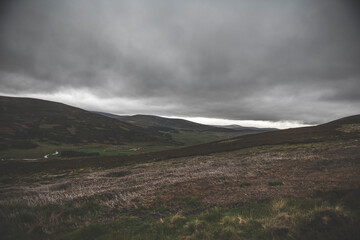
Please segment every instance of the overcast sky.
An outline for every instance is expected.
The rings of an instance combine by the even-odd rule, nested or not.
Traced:
[[[346,0],[188,0],[128,0],[2,0],[0,12],[0,95],[36,97],[58,101],[90,110],[104,111],[121,114],[133,114],[137,113],[173,116],[238,120],[259,120],[314,124],[360,113],[360,9],[358,1]]]

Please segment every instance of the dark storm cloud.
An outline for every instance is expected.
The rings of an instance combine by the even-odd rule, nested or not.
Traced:
[[[4,94],[48,94],[71,91],[85,91],[100,99],[123,99],[125,103],[113,102],[113,112],[124,113],[133,107],[138,112],[168,115],[177,115],[211,117],[235,119],[300,120],[307,122],[320,122],[360,112],[360,17],[358,1],[342,0],[303,0],[181,1],[123,1],[107,0],[101,1],[89,0],[69,1],[42,0],[22,1],[3,1],[1,6],[0,39],[0,92]],[[100,107],[87,105],[90,109]]]

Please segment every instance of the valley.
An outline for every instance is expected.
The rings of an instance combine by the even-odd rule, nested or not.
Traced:
[[[155,135],[144,135],[170,145],[169,149],[143,144],[133,137],[131,144],[113,145],[102,143],[60,143],[52,146],[46,141],[38,141],[35,149],[7,149],[0,152],[11,155],[11,151],[16,151],[25,158],[35,157],[33,160],[1,160],[0,165],[0,207],[1,235],[8,239],[244,239],[301,239],[305,236],[314,239],[329,239],[333,236],[348,236],[343,239],[355,239],[359,236],[360,164],[360,114],[317,126],[283,130],[240,136],[194,145],[174,147],[170,144],[182,142],[173,136],[164,138],[161,131],[157,132],[148,126],[144,130],[146,134],[153,131]],[[70,149],[89,154],[63,158],[59,156]],[[36,150],[41,155],[45,149],[49,153],[60,152],[46,158],[36,158]],[[10,136],[17,141],[18,134],[1,136],[4,142]],[[123,125],[137,131],[141,127],[134,125]],[[317,228],[309,227],[316,223]]]

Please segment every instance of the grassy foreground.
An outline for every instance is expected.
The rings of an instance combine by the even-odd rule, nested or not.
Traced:
[[[187,214],[175,213],[169,213],[169,209],[173,207],[160,202],[152,207],[126,212],[122,212],[102,206],[95,202],[87,202],[80,205],[72,204],[51,204],[32,207],[21,205],[1,206],[0,211],[1,230],[0,235],[2,239],[156,239],[360,239],[360,210],[359,206],[360,198],[360,189],[355,190],[340,190],[317,194],[312,198],[285,199],[263,203],[258,203],[232,208],[205,207],[194,198],[183,198],[176,203],[183,209],[187,209]]]

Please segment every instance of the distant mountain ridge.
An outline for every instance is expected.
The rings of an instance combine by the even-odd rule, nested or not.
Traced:
[[[169,118],[161,117],[153,115],[147,115],[137,114],[139,115],[127,116],[120,116],[121,120],[138,126],[149,127],[162,127],[178,129],[186,129],[200,131],[211,131],[228,132],[229,130],[225,128],[221,128],[197,123],[182,119]]]
[[[117,115],[109,113],[99,112],[95,112],[95,113],[120,120],[137,126],[148,128],[165,129],[165,128],[178,130],[181,129],[185,130],[202,131],[230,133],[231,132],[236,132],[240,134],[242,132],[248,134],[264,132],[278,130],[274,128],[263,128],[247,127],[243,127],[238,125],[218,126],[208,125],[197,123],[182,119],[171,118],[161,117],[153,115],[145,115],[141,114],[133,115]]]
[[[216,127],[197,123],[182,119],[167,118],[153,115],[135,114],[137,115],[117,115],[108,113],[100,112],[96,112],[96,113],[113,118],[119,119],[122,121],[138,126],[150,128],[148,127],[159,127],[179,129],[188,129],[200,131],[207,131],[211,129],[217,129],[221,131],[227,131],[227,129],[219,129]]]
[[[264,132],[269,131],[275,131],[280,129],[274,128],[264,128],[250,127],[246,127],[235,124],[231,124],[233,125],[215,125],[216,127],[220,127],[225,128],[237,130],[251,130]]]

